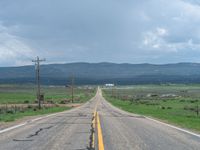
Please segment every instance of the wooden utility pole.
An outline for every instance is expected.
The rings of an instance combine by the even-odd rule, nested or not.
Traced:
[[[73,104],[74,101],[74,76],[72,74],[71,79],[71,100]]]
[[[38,55],[35,60],[33,60],[31,61],[35,63],[36,78],[37,90],[37,96],[38,104],[38,108],[41,109],[41,100],[40,96],[41,98],[40,89],[40,62],[45,61],[47,60],[43,59],[39,59]]]
[[[118,98],[118,93],[116,85],[115,86],[115,98]]]
[[[114,97],[114,87],[112,87],[111,91],[112,89],[112,97]]]

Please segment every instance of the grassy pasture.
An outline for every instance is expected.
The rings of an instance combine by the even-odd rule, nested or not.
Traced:
[[[137,85],[139,86],[122,87],[118,87],[114,89],[105,89],[103,90],[105,98],[114,105],[122,109],[130,112],[144,115],[149,116],[160,119],[166,122],[172,123],[179,126],[186,128],[193,129],[200,132],[200,85]]]
[[[31,103],[35,103],[36,97],[36,89],[34,85],[0,85],[0,104],[14,104]],[[70,101],[71,99],[71,89],[69,88],[58,86],[42,86],[41,89],[41,93],[44,93],[45,97],[45,101],[51,101],[55,103],[59,103],[64,100],[66,100]],[[86,101],[90,99],[95,93],[95,88],[89,89],[82,87],[76,87],[74,90],[74,95],[75,103],[81,103]]]
[[[31,116],[44,114],[57,112],[66,110],[71,108],[71,106],[64,105],[66,104],[70,104],[71,102],[71,88],[64,87],[60,86],[42,86],[41,89],[41,93],[44,93],[45,98],[44,103],[45,104],[41,110],[37,109],[36,93],[36,89],[34,85],[0,85],[0,122],[3,121],[3,122],[12,121],[25,116]],[[74,103],[83,103],[89,100],[95,95],[96,91],[95,87],[86,87],[80,86],[82,87],[78,87],[74,88]]]

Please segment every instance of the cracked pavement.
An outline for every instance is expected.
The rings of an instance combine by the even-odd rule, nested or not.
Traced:
[[[118,109],[110,104],[102,97],[100,88],[97,92],[96,96],[85,104],[77,108],[49,117],[29,123],[21,127],[0,134],[0,150],[47,150],[45,149],[54,150],[92,150],[91,145],[93,139],[91,136],[95,130],[95,149],[98,149],[97,144],[97,134],[96,130],[92,128],[93,114],[96,105],[96,111],[98,112],[101,123],[104,146],[105,150],[176,150],[200,150],[200,138],[152,121],[142,116],[128,113]]]

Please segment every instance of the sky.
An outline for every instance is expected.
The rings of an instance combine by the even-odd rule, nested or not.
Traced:
[[[149,63],[158,64],[184,62],[200,62],[200,4],[199,0],[0,0],[0,66],[20,66],[32,64],[31,60],[38,56],[41,58],[46,58],[46,63],[59,63],[82,62],[104,62],[127,63]]]

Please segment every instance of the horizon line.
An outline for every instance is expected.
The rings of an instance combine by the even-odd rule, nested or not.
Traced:
[[[75,64],[105,64],[103,63],[108,64],[124,65],[126,64],[129,65],[159,65],[157,66],[168,65],[183,64],[200,64],[200,62],[185,62],[169,63],[130,63],[126,62],[120,63],[105,61],[99,62],[85,62],[79,61],[81,62],[76,61],[78,62],[74,62],[58,63],[60,62],[56,63],[57,62],[53,63],[54,62],[50,63],[45,63],[41,64],[41,66],[52,65],[60,65]],[[0,68],[15,68],[20,67],[35,66],[33,65],[29,64],[31,65],[25,65],[13,66],[15,65],[11,66],[0,66]]]

